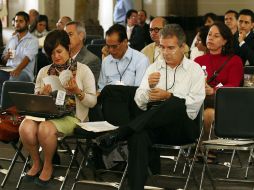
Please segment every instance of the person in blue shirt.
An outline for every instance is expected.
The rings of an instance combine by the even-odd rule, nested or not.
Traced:
[[[15,14],[15,29],[16,33],[9,41],[6,45],[6,47],[3,53],[2,60],[2,64],[3,64],[12,68],[12,72],[7,72],[0,70],[0,87],[5,80],[18,81],[34,81],[34,73],[35,61],[39,46],[38,39],[33,36],[28,30],[29,22],[29,15],[22,11]]]
[[[135,86],[139,86],[141,82],[143,76],[146,70],[149,65],[149,61],[147,57],[143,54],[129,47],[128,44],[127,36],[125,27],[119,24],[115,24],[109,28],[109,29],[106,33],[106,45],[108,49],[110,54],[103,60],[99,79],[98,84],[98,89],[99,93],[106,85],[114,85]]]
[[[127,11],[133,8],[133,4],[132,0],[117,0],[114,8],[114,12],[113,19],[114,23],[116,23],[120,24],[125,25],[125,18]]]

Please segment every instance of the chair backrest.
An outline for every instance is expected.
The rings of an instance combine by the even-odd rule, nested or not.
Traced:
[[[102,36],[98,35],[86,35],[86,40],[85,38],[84,45],[87,45],[92,43],[90,42],[94,39],[102,39]]]
[[[253,128],[254,120],[253,112],[254,106],[254,88],[238,87],[234,88],[222,88],[218,89],[216,93],[215,104],[215,121],[214,125],[215,131],[216,136],[220,137],[229,138],[254,138],[254,126]]]
[[[88,46],[87,44],[87,49],[97,56],[101,61],[102,58],[102,49],[104,45],[102,44],[89,44]]]
[[[105,46],[106,42],[105,39],[93,39],[91,42],[91,44],[104,44]]]
[[[3,84],[2,88],[1,103],[1,109],[3,110],[7,109],[12,106],[14,105],[12,101],[10,95],[9,97],[9,92],[13,92],[30,93],[34,93],[35,84],[33,82],[15,81],[5,81]]]

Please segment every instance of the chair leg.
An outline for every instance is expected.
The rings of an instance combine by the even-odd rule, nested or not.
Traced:
[[[9,166],[8,170],[1,184],[2,189],[5,185],[5,184],[9,177],[10,173],[14,166],[18,157],[21,157],[23,161],[23,157],[25,159],[21,152],[21,148],[22,150],[23,145],[21,142],[18,148],[16,145],[17,144],[12,143],[12,145],[16,150],[16,151]]]
[[[128,162],[127,162],[124,172],[121,179],[119,183],[118,190],[121,190],[123,187],[124,182],[126,177],[128,166]]]
[[[189,165],[189,158],[191,150],[191,147],[189,147],[187,153],[186,155],[185,153],[185,161],[183,169],[182,174],[185,174],[187,162]]]
[[[25,172],[31,157],[29,156],[28,155],[25,162],[20,176],[16,186],[16,189],[19,189],[20,185],[21,185],[22,179],[25,175]]]
[[[245,174],[245,179],[247,179],[248,175],[249,166],[250,166],[253,152],[253,148],[252,150],[251,148],[248,160],[248,162]]]
[[[230,164],[227,174],[226,178],[228,179],[229,177],[232,166],[233,161],[236,150],[234,149],[231,157]]]
[[[175,162],[173,173],[177,172],[176,171],[177,166],[181,155],[183,150],[184,149],[180,149],[177,156],[176,163]]]

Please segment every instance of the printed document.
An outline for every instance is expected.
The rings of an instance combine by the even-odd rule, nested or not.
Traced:
[[[50,84],[52,89],[52,91],[60,90],[65,91],[65,90],[60,81],[58,76],[54,75],[49,75],[51,76],[48,76],[44,78],[43,77],[43,81],[45,85]]]
[[[87,131],[98,132],[102,132],[114,130],[118,128],[118,127],[111,124],[106,121],[100,121],[96,122],[91,122],[77,123],[77,125],[82,126],[80,127]]]

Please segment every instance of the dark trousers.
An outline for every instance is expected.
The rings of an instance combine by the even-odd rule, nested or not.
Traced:
[[[152,145],[155,143],[172,144],[182,144],[194,141],[197,137],[199,133],[198,127],[188,116],[186,112],[185,100],[175,97],[171,97],[171,98],[155,108],[153,108],[140,115],[130,122],[127,126],[131,128],[135,131],[128,139],[129,156],[128,159],[128,183],[131,190],[143,190],[148,174],[148,167],[150,167],[151,161],[151,157],[153,152]]]
[[[186,112],[185,100],[176,97],[172,97],[168,100],[155,107],[145,111],[140,110],[135,103],[134,98],[137,87],[108,85],[110,86],[105,86],[100,95],[99,101],[102,106],[102,112],[105,120],[115,125],[122,127],[130,127],[134,132],[128,139],[128,147],[129,151],[128,164],[128,183],[131,190],[143,190],[148,174],[148,166],[153,172],[153,168],[157,172],[160,163],[159,159],[159,155],[152,147],[153,143],[174,144],[182,144],[195,141],[199,133],[198,127],[188,116]]]

